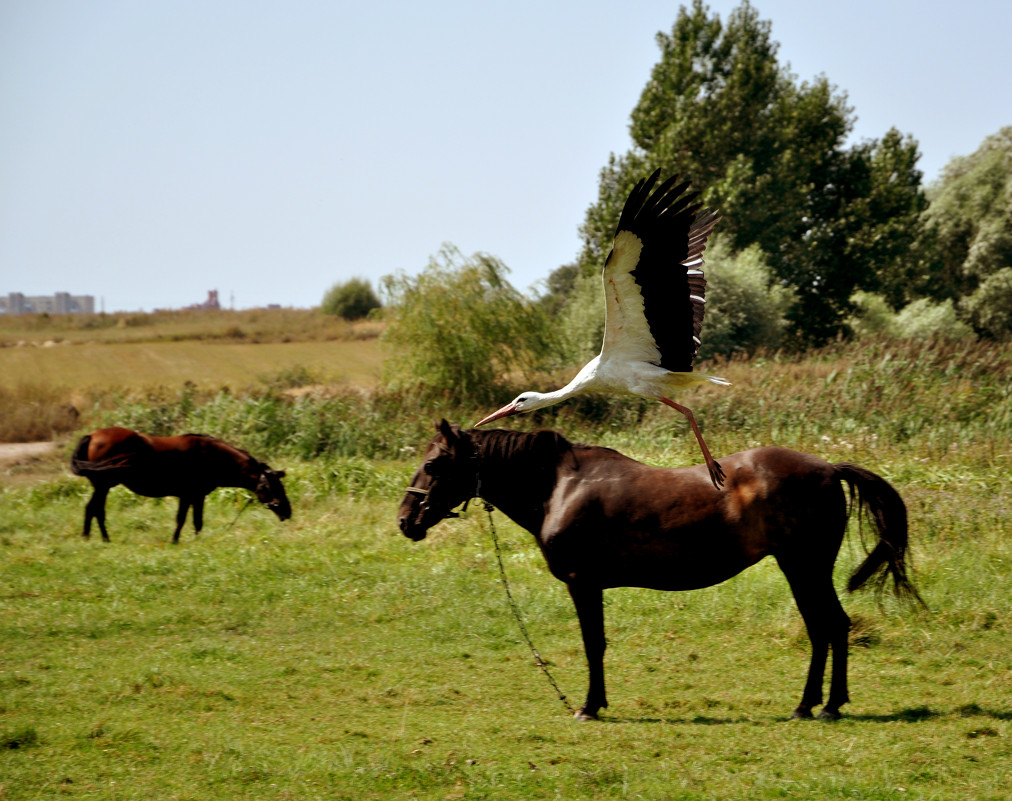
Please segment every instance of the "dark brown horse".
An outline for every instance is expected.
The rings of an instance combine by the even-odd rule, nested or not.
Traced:
[[[723,492],[713,488],[705,465],[675,469],[652,468],[607,448],[573,444],[557,433],[465,430],[441,421],[399,509],[401,531],[412,540],[422,540],[430,527],[452,514],[452,508],[475,496],[482,497],[535,536],[552,574],[567,585],[579,618],[589,669],[589,692],[576,717],[589,720],[607,705],[603,666],[605,644],[602,590],[626,586],[668,590],[689,590],[718,584],[772,554],[787,578],[808,631],[813,649],[807,681],[794,717],[811,718],[813,707],[822,703],[824,674],[830,646],[833,656],[829,698],[818,717],[835,720],[848,699],[847,666],[849,620],[833,587],[833,569],[854,501],[873,521],[879,539],[849,580],[848,589],[853,591],[874,576],[884,582],[889,575],[898,594],[919,598],[906,573],[907,520],[904,502],[888,482],[866,469],[849,463],[830,464],[816,457],[778,447],[756,448],[721,459],[728,478]],[[840,482],[850,486],[850,506]]]
[[[199,434],[163,437],[153,437],[122,427],[111,427],[98,430],[81,438],[71,458],[71,472],[90,479],[95,491],[86,505],[83,536],[89,538],[92,519],[97,520],[104,541],[110,542],[105,523],[105,504],[109,490],[120,483],[137,494],[152,497],[174,496],[180,498],[172,542],[177,544],[189,509],[193,508],[193,523],[198,535],[202,528],[204,498],[218,487],[237,487],[253,491],[259,500],[284,521],[291,517],[291,508],[281,481],[285,471],[275,471],[246,452],[213,437]]]

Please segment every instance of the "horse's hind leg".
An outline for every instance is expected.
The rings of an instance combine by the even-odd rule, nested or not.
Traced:
[[[201,532],[203,525],[203,513],[205,496],[197,496],[192,502],[192,507],[193,511],[192,516],[195,530],[197,535]]]
[[[90,538],[91,524],[93,519],[97,521],[104,542],[110,542],[105,523],[105,506],[108,493],[110,488],[105,486],[93,485],[94,491],[86,506],[85,513],[84,528],[82,534],[83,538]]]
[[[176,526],[172,540],[172,544],[178,544],[181,531],[184,525],[190,505],[190,501],[183,498],[179,498],[179,505],[176,517]]]
[[[833,720],[840,718],[840,707],[849,701],[848,683],[847,679],[850,620],[839,601],[834,589],[830,583],[828,596],[826,600],[827,612],[831,628],[830,641],[832,652],[832,667],[829,697],[818,718]]]
[[[586,702],[575,714],[578,719],[585,720],[596,719],[599,709],[608,707],[606,698],[603,663],[606,644],[604,629],[603,598],[602,590],[597,587],[587,587],[576,584],[567,584],[578,615],[589,671],[589,687]]]
[[[788,580],[800,612],[804,620],[812,648],[811,662],[801,701],[791,717],[798,718],[812,718],[812,708],[821,703],[823,698],[823,682],[830,643],[833,647],[833,666],[829,700],[818,717],[825,719],[840,718],[839,707],[848,701],[846,673],[847,669],[847,641],[850,622],[839,602],[832,584],[831,565],[828,570],[821,570],[818,566],[803,568],[790,565],[785,559],[777,559]],[[823,575],[813,577],[812,572]]]

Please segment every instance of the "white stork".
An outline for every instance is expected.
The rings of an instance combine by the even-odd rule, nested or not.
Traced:
[[[691,410],[671,400],[669,395],[705,382],[728,385],[726,379],[692,372],[692,363],[698,349],[705,305],[705,280],[701,269],[706,240],[720,216],[700,206],[697,192],[686,192],[689,182],[677,183],[677,176],[670,177],[652,192],[660,170],[636,184],[625,204],[603,273],[606,307],[605,330],[601,353],[584,366],[568,385],[551,393],[525,392],[505,406],[478,422],[477,427],[510,415],[546,407],[582,393],[597,392],[634,395],[658,400],[686,416],[698,441],[714,487],[720,489],[724,479],[724,472],[709,452]]]

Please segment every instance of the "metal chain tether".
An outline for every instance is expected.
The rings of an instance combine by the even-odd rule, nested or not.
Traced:
[[[489,527],[494,545],[495,553],[500,572],[501,580],[506,592],[508,602],[522,634],[536,662],[551,684],[560,700],[569,712],[573,712],[573,709],[549,670],[547,665],[534,645],[522,618],[517,604],[513,596],[505,571],[500,548],[492,516],[493,506],[482,498],[489,521]]]

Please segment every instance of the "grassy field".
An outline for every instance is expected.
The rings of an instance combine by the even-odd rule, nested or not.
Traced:
[[[207,394],[225,389],[239,393],[278,387],[304,391],[307,384],[328,387],[373,389],[379,382],[382,356],[379,340],[380,324],[369,321],[350,323],[310,310],[281,309],[234,312],[163,312],[146,315],[97,315],[89,317],[36,315],[0,318],[0,443],[55,439],[92,424],[106,410],[119,408],[126,398],[173,392],[186,385]]]
[[[110,546],[78,536],[90,485],[65,473],[65,453],[0,474],[0,799],[88,798],[103,799],[623,799],[1005,799],[1012,781],[1012,549],[1007,514],[1012,505],[1012,356],[999,347],[872,346],[832,348],[805,358],[768,357],[719,365],[735,387],[693,395],[691,402],[717,455],[760,443],[785,445],[869,467],[892,481],[908,503],[916,582],[930,609],[922,612],[864,592],[843,598],[852,620],[851,697],[843,720],[831,724],[787,720],[801,694],[808,657],[807,639],[783,577],[769,559],[720,587],[679,594],[617,588],[606,593],[608,708],[598,723],[576,724],[533,663],[506,605],[484,513],[439,525],[419,544],[397,532],[396,509],[434,415],[466,422],[483,411],[459,406],[412,408],[407,398],[327,398],[265,390],[250,396],[181,390],[152,401],[137,397],[95,418],[216,431],[283,469],[296,516],[284,525],[259,506],[248,509],[229,527],[246,496],[222,489],[209,498],[204,534],[169,545],[176,503],[139,498],[119,487],[109,500]],[[532,635],[565,692],[578,704],[586,689],[586,671],[576,618],[564,586],[549,576],[530,536],[494,512],[509,578]],[[680,464],[697,458],[691,434],[662,409],[596,405],[590,398],[516,425],[553,425],[574,438],[610,444],[654,464]],[[840,554],[838,585],[862,554],[854,542]]]
[[[322,382],[370,387],[378,383],[381,361],[379,341],[373,338],[360,340],[251,343],[237,342],[226,343],[191,341],[98,344],[92,343],[46,347],[15,347],[0,349],[0,387],[13,391],[26,384],[63,388],[69,398],[114,389],[179,386],[188,381],[201,388],[216,389],[225,386],[242,388],[254,385],[282,369],[299,366]]]
[[[606,660],[612,705],[600,723],[574,723],[531,661],[505,603],[483,515],[444,523],[418,545],[399,536],[394,515],[411,463],[339,460],[325,464],[286,464],[297,517],[285,525],[257,507],[227,528],[242,498],[221,490],[209,505],[204,535],[168,545],[174,506],[114,491],[109,510],[111,546],[77,536],[87,485],[61,477],[3,497],[0,701],[0,798],[425,798],[741,798],[996,799],[1006,797],[1012,770],[1012,656],[1008,581],[1012,557],[1004,524],[1011,495],[966,483],[918,493],[910,512],[918,581],[932,612],[914,613],[860,594],[844,601],[855,622],[848,717],[835,724],[786,720],[800,694],[809,648],[785,583],[773,564],[766,562],[718,588],[677,595],[621,588],[606,593],[610,649]],[[530,537],[496,515],[511,582],[533,636],[567,694],[581,699],[587,677],[575,617],[563,586],[547,575]],[[858,554],[845,548],[841,566],[851,567]]]

